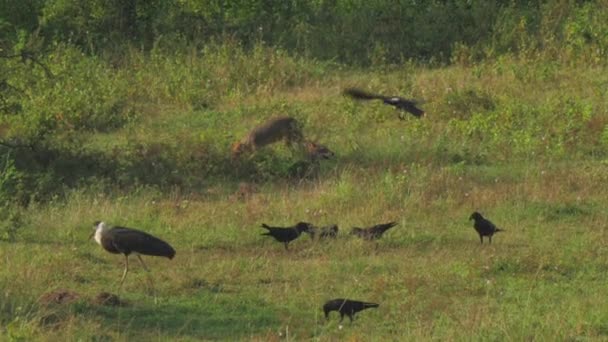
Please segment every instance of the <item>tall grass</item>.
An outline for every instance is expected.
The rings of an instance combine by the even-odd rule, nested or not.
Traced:
[[[434,69],[413,64],[360,69],[302,59],[261,44],[249,52],[232,43],[173,55],[159,48],[147,54],[132,49],[121,63],[86,57],[67,47],[49,58],[56,78],[34,80],[21,115],[3,119],[11,137],[26,137],[29,122],[46,128],[35,150],[3,148],[1,191],[5,204],[0,211],[0,334],[7,340],[40,340],[432,340],[604,339],[606,335],[606,183],[607,79],[605,67],[514,55]],[[229,146],[262,120],[278,114],[293,116],[303,123],[305,134],[335,150],[337,158],[323,163],[317,178],[292,179],[286,171],[300,156],[278,143],[236,162],[229,157]],[[123,258],[107,253],[89,239],[92,221],[99,220],[143,229],[170,242],[178,250],[175,260],[146,257],[155,286],[156,299],[147,282],[147,275],[134,261],[122,291],[118,287]],[[337,241],[314,242],[304,235],[286,252],[280,244],[260,235],[259,224],[289,225],[301,220],[341,226]],[[340,94],[348,86],[425,100],[426,118],[399,120],[394,109],[377,102],[356,102]],[[326,323],[320,308],[326,299],[345,297],[380,302],[379,309],[362,312],[354,324],[339,324],[335,315]],[[467,216],[477,209],[507,231],[496,236],[492,245],[480,246]],[[348,236],[349,228],[393,220],[400,224],[375,244]],[[46,306],[39,302],[40,295],[55,289],[69,289],[82,295],[74,304]],[[131,304],[125,307],[102,307],[90,301],[100,291],[114,292]],[[253,186],[244,197],[237,192],[241,181]],[[19,195],[29,199],[27,207],[12,204]]]

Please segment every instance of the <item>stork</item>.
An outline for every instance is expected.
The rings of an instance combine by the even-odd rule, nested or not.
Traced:
[[[125,257],[125,268],[120,283],[122,285],[127,275],[129,263],[128,258],[131,253],[135,253],[140,262],[145,270],[149,272],[140,255],[162,256],[171,259],[175,256],[175,250],[168,243],[145,232],[131,228],[116,226],[112,227],[104,222],[96,221],[94,224],[94,231],[90,237],[94,237],[95,241],[103,247],[107,251],[114,254],[123,254]]]

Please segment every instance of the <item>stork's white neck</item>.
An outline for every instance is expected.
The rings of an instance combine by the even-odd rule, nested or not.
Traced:
[[[101,245],[101,239],[103,234],[109,229],[108,225],[104,222],[100,222],[95,228],[95,231],[94,238],[97,243]]]

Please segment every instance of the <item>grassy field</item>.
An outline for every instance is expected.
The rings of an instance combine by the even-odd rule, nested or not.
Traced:
[[[478,64],[431,68],[409,65],[361,70],[294,59],[274,52],[256,51],[237,60],[221,61],[222,53],[188,56],[186,60],[134,59],[123,69],[103,69],[98,72],[124,92],[133,116],[114,130],[76,133],[84,151],[105,156],[116,177],[80,186],[66,186],[62,196],[14,210],[21,227],[0,241],[0,339],[22,341],[252,340],[257,341],[302,340],[412,340],[608,340],[608,213],[606,209],[608,190],[608,73],[606,68],[507,57]],[[237,163],[229,158],[230,145],[263,119],[282,113],[296,117],[304,124],[306,134],[331,148],[338,156],[323,163],[317,177],[301,180],[288,177],[289,166],[300,157],[281,145],[271,146]],[[174,260],[144,257],[156,287],[152,292],[140,265],[132,259],[130,274],[119,292],[123,257],[105,252],[88,237],[96,220],[143,229],[170,242],[178,252]],[[314,242],[305,235],[292,243],[289,250],[262,234],[259,224],[290,225],[302,220],[321,225],[336,223],[341,228],[338,240]],[[399,120],[394,109],[376,102],[358,103],[340,95],[350,85],[380,93],[425,99],[426,118]],[[379,308],[361,312],[355,322],[339,324],[336,312],[327,323],[320,308],[326,300],[342,297],[381,303]],[[495,236],[493,245],[481,245],[468,217],[476,209],[506,231]],[[393,221],[400,223],[376,243],[348,236],[351,227]],[[67,305],[42,305],[38,298],[58,288],[78,292],[79,299]],[[102,290],[120,295],[129,305],[117,307],[93,305],[90,300]],[[252,192],[239,197],[238,188],[242,181],[252,185]],[[65,184],[77,183],[64,174]]]

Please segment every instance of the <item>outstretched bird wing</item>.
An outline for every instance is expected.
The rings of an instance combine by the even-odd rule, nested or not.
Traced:
[[[412,114],[417,117],[422,117],[425,113],[423,110],[417,107],[418,101],[413,100],[409,100],[399,97],[388,97],[384,99],[384,103],[387,104],[392,105],[399,109],[406,111]]]
[[[405,99],[397,96],[384,96],[382,95],[369,93],[359,89],[353,88],[348,88],[343,91],[344,94],[356,99],[367,100],[380,99],[386,104],[391,105],[399,109],[404,110],[412,114],[417,117],[422,117],[425,113],[423,110],[417,107],[418,101]]]
[[[366,100],[379,99],[385,100],[385,97],[381,95],[374,94],[366,92],[362,90],[354,88],[348,88],[343,91],[344,94],[356,99]]]

